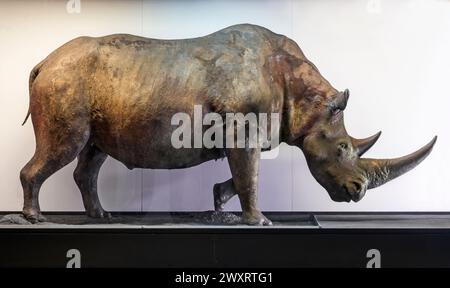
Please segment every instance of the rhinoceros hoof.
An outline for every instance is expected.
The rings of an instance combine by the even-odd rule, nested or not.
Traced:
[[[41,222],[46,222],[47,220],[40,212],[33,210],[24,210],[23,212],[23,216],[24,216],[26,220],[33,224],[35,224]]]
[[[87,211],[87,215],[92,218],[110,219],[112,217],[110,213],[105,211],[102,209],[97,209],[93,210]]]
[[[257,213],[250,214],[244,213],[243,218],[243,223],[248,225],[263,226],[269,226],[273,225],[272,221],[271,221],[267,218],[260,212],[255,212]]]

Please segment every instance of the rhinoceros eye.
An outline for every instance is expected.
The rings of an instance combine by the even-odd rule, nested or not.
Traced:
[[[348,148],[348,144],[344,142],[342,142],[339,144],[339,148],[344,149],[342,150],[347,150]]]
[[[343,157],[341,156],[346,155],[346,152],[349,148],[348,144],[344,142],[342,142],[338,144],[338,146],[337,153],[338,157]]]

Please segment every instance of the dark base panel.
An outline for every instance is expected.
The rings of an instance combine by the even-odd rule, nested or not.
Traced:
[[[84,267],[156,267],[193,268],[273,268],[304,267],[364,267],[373,259],[373,254],[366,256],[369,250],[376,249],[381,253],[377,261],[383,267],[450,267],[450,229],[446,228],[328,228],[320,226],[322,216],[329,227],[332,219],[338,219],[336,225],[348,224],[341,214],[334,218],[328,214],[313,216],[317,220],[317,228],[274,227],[270,228],[236,227],[212,227],[154,228],[147,226],[139,228],[88,228],[36,227],[20,228],[16,226],[9,228],[0,228],[0,267],[65,267],[74,255],[67,257],[67,252],[72,249],[77,249],[80,253],[79,263]],[[421,219],[444,225],[448,215],[417,215]],[[374,225],[374,217],[380,221],[380,217],[387,221],[385,216],[375,214],[359,215],[357,226],[365,219]],[[413,227],[410,217],[406,217],[410,226]],[[292,220],[292,213],[286,213],[288,218]],[[347,215],[356,222],[355,215]],[[406,215],[400,215],[403,220]]]

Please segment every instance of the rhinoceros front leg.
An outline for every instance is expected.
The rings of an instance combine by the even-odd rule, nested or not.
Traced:
[[[261,150],[257,148],[248,149],[236,148],[236,149],[227,149],[227,156],[232,176],[233,185],[240,201],[243,213],[243,222],[250,225],[272,225],[272,222],[263,215],[257,206],[257,189],[258,183],[259,163]]]
[[[97,180],[100,168],[108,156],[94,145],[87,144],[78,156],[78,163],[73,175],[76,183],[82,195],[83,203],[88,216],[96,218],[110,218],[110,214],[103,209],[98,198],[97,187]]]
[[[223,211],[224,207],[224,206],[233,196],[237,194],[235,189],[234,186],[233,180],[232,178],[224,182],[215,184],[213,190],[215,211]]]

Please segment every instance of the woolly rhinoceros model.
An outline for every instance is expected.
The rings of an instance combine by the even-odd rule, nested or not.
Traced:
[[[334,201],[359,201],[368,189],[374,188],[405,173],[420,163],[431,151],[436,139],[410,155],[395,159],[364,159],[359,157],[379,138],[379,133],[366,139],[355,139],[348,135],[344,127],[343,114],[349,95],[348,89],[340,93],[322,77],[315,65],[308,60],[293,40],[258,26],[245,24],[230,27],[204,37],[180,40],[159,40],[126,35],[112,35],[98,38],[82,37],[72,40],[52,53],[32,70],[30,77],[30,103],[28,117],[31,113],[36,139],[36,151],[32,158],[21,171],[20,177],[24,192],[23,214],[32,222],[43,221],[38,200],[40,186],[51,175],[78,157],[78,164],[74,172],[74,178],[80,190],[87,214],[92,217],[110,217],[101,206],[97,193],[97,178],[100,168],[108,155],[123,163],[129,168],[173,169],[191,167],[210,160],[227,157],[232,176],[230,180],[215,185],[213,190],[215,209],[220,211],[228,200],[238,194],[243,212],[243,223],[268,226],[272,222],[262,214],[257,205],[258,172],[261,147],[231,148],[227,147],[175,148],[171,140],[175,128],[171,120],[174,114],[181,112],[193,116],[194,105],[201,105],[203,113],[262,113],[279,115],[278,135],[279,141],[302,148],[313,176],[327,191]]]

